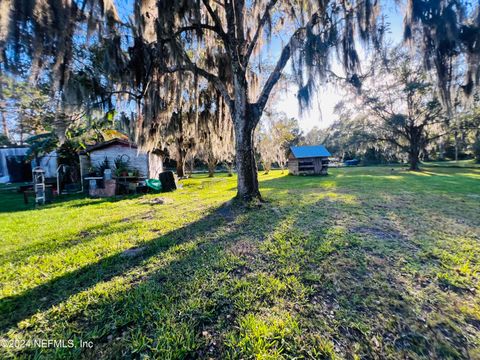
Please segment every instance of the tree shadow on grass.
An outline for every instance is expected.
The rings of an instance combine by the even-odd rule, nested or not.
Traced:
[[[311,229],[302,231],[305,235],[303,242],[299,242],[292,254],[308,254],[301,266],[302,281],[311,285],[308,304],[301,309],[309,331],[325,338],[329,332],[335,345],[348,357],[356,354],[361,358],[412,358],[423,357],[446,358],[468,358],[470,345],[460,319],[453,320],[444,314],[451,309],[436,309],[430,299],[416,296],[421,288],[435,289],[435,279],[428,279],[425,284],[404,269],[405,264],[419,264],[419,259],[411,243],[398,232],[392,231],[385,222],[376,224],[374,219],[363,224],[363,228],[353,227],[348,218],[336,225],[332,218],[326,225],[322,220],[298,218],[291,229]],[[330,203],[322,200],[311,206],[323,208]],[[435,326],[426,326],[429,315],[435,322]],[[346,208],[340,209],[345,215],[351,216]],[[300,263],[301,259],[291,258],[292,262]],[[316,325],[327,323],[326,327]]]
[[[108,224],[103,223],[101,224],[85,228],[79,232],[65,240],[50,239],[47,241],[36,242],[33,244],[21,247],[4,254],[0,254],[0,265],[1,265],[7,262],[14,263],[19,263],[24,261],[30,256],[39,256],[54,252],[52,251],[59,252],[63,250],[79,244],[87,244],[100,236],[106,235],[112,232],[112,231],[121,232],[128,230],[133,225],[121,220],[107,222]]]
[[[229,321],[228,328],[233,329],[235,317],[232,308],[232,300],[229,295],[214,287],[232,279],[222,277],[220,282],[213,281],[217,271],[231,273],[233,278],[241,277],[244,269],[253,265],[231,254],[233,245],[238,249],[234,251],[246,255],[249,260],[256,256],[253,243],[268,237],[282,217],[276,215],[268,205],[253,211],[227,203],[217,208],[205,218],[149,242],[146,249],[137,257],[130,258],[120,254],[107,258],[8,300],[8,310],[4,305],[1,309],[2,314],[15,308],[16,314],[0,324],[2,330],[15,330],[17,322],[47,309],[43,315],[49,324],[48,331],[63,332],[65,322],[74,326],[82,337],[92,337],[91,330],[96,329],[94,337],[95,347],[86,357],[92,357],[101,352],[107,358],[132,350],[133,344],[111,341],[119,337],[140,335],[147,338],[151,334],[154,324],[167,328],[161,332],[171,346],[172,353],[190,355],[204,351],[200,357],[207,356],[206,349],[199,349],[190,343],[189,334],[196,338],[194,342],[198,342],[202,327],[220,321]],[[108,283],[113,277],[121,275],[129,286],[120,289],[113,287],[112,292],[89,305],[88,309],[76,308],[79,300],[72,297],[76,294],[91,288],[98,283]],[[61,319],[49,310],[65,300],[75,310],[73,314],[66,312]],[[191,287],[200,287],[201,300],[188,291]],[[41,296],[49,297],[44,304],[39,305],[34,302]],[[177,245],[183,246],[174,254],[169,251]],[[184,325],[182,334],[174,332]],[[159,351],[167,350],[161,348],[164,344],[158,344]],[[64,350],[72,357],[71,350]],[[183,309],[178,314],[178,306]],[[226,314],[233,316],[228,320]]]
[[[76,349],[81,356],[113,358],[119,354],[135,356],[134,351],[154,356],[163,351],[171,351],[170,358],[201,357],[223,358],[225,349],[209,351],[215,342],[221,347],[227,333],[239,332],[238,317],[245,314],[234,308],[232,295],[239,295],[236,300],[244,300],[258,283],[250,282],[260,273],[266,273],[277,279],[291,275],[284,266],[299,264],[298,279],[311,290],[307,303],[292,311],[293,315],[301,317],[302,331],[306,334],[303,347],[314,347],[306,335],[312,334],[324,338],[330,335],[334,342],[349,355],[360,354],[366,358],[427,356],[444,345],[436,337],[440,333],[425,329],[415,310],[420,303],[408,293],[405,280],[401,274],[402,264],[395,259],[408,255],[410,251],[403,242],[387,242],[378,231],[372,232],[371,226],[360,231],[346,228],[340,234],[332,214],[332,199],[305,201],[292,203],[276,212],[267,205],[257,211],[247,212],[221,205],[203,219],[149,242],[146,249],[137,256],[132,258],[117,254],[12,298],[6,304],[0,301],[0,311],[5,314],[8,310],[20,312],[0,324],[2,330],[15,329],[17,322],[45,309],[39,322],[26,329],[27,334],[44,331],[57,338],[73,336],[71,331],[96,343],[94,350]],[[130,286],[108,288],[108,294],[86,303],[72,297],[100,283],[105,283],[120,274]],[[255,249],[255,238],[262,242],[286,217],[292,225],[288,229],[280,228],[280,239],[287,238],[287,245],[273,242],[269,251]],[[229,247],[243,242],[244,261],[228,259]],[[275,304],[267,293],[259,293],[263,309],[268,312]],[[280,179],[270,180],[268,187],[275,191],[291,185]],[[336,206],[336,218],[347,215],[349,204]],[[463,347],[463,339],[455,338],[452,342],[454,350]],[[169,251],[176,245],[186,245],[174,257]],[[69,311],[50,309],[64,301]],[[221,266],[221,279],[211,279]],[[172,257],[169,261],[148,263],[164,257]],[[71,358],[73,350],[65,349],[62,354]],[[283,250],[288,252],[282,259],[276,258]],[[444,327],[451,337],[459,334]],[[38,304],[40,297],[48,297],[44,304]],[[198,292],[188,292],[191,287],[198,287]],[[388,248],[377,250],[377,243]],[[255,307],[251,311],[255,314],[262,311]],[[296,241],[298,232],[302,241]],[[84,295],[96,297],[98,293]],[[289,240],[293,228],[295,233]],[[349,235],[350,230],[358,234]]]
[[[145,262],[150,258],[164,253],[172,246],[181,244],[189,240],[192,236],[201,237],[230,221],[230,211],[225,210],[226,205],[222,205],[201,219],[150,241],[142,246],[141,252],[132,256],[127,251],[110,256],[61,276],[20,294],[0,299],[0,330],[4,331],[14,326],[17,322],[27,318],[40,311],[45,310],[65,300],[71,296],[93,286],[98,283],[107,281],[116,276],[120,275]]]

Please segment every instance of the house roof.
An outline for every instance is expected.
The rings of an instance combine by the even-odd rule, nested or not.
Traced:
[[[300,158],[321,157],[327,157],[331,156],[331,155],[327,149],[322,145],[316,145],[314,146],[301,146],[291,147],[290,149],[293,154],[295,158]]]
[[[88,147],[84,150],[80,152],[80,154],[84,154],[97,150],[111,146],[115,145],[119,145],[133,148],[137,148],[137,145],[136,145],[132,143],[127,140],[115,138],[111,140],[96,144]]]

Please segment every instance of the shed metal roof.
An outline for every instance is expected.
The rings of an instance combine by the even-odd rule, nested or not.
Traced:
[[[84,150],[81,151],[80,154],[84,154],[97,150],[111,146],[115,145],[119,145],[133,148],[137,148],[137,145],[126,140],[122,139],[115,138],[108,141],[99,143],[91,146],[89,146]]]
[[[292,147],[290,148],[295,158],[299,158],[320,157],[327,157],[331,156],[331,155],[327,149],[322,145],[318,145],[314,146],[300,146]]]

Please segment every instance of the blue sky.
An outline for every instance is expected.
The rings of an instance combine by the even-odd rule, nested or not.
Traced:
[[[304,111],[303,115],[299,114],[298,102],[296,96],[297,87],[293,86],[288,89],[287,93],[280,97],[274,106],[276,110],[284,112],[290,117],[294,117],[298,119],[301,128],[305,133],[315,126],[321,128],[326,128],[339,117],[333,112],[334,106],[343,99],[343,94],[340,88],[327,84],[320,88],[312,107],[309,111]],[[390,31],[386,38],[395,43],[399,43],[402,41],[403,29],[403,9],[399,6],[394,4],[393,1],[382,2],[382,11],[386,16],[386,21],[390,23]],[[340,64],[333,63],[333,68],[339,68]]]

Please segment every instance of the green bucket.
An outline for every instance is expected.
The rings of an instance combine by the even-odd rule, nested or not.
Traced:
[[[146,185],[150,188],[156,191],[161,191],[162,187],[160,180],[156,179],[148,179],[146,180],[145,181]]]

